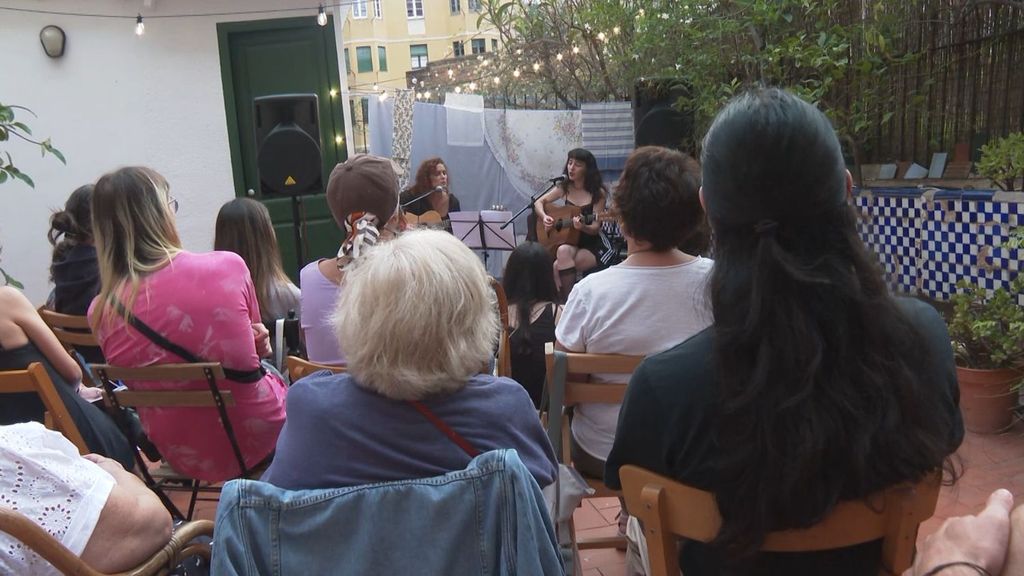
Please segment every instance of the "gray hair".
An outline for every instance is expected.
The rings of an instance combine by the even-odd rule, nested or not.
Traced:
[[[349,370],[360,384],[386,397],[398,400],[414,400],[458,390],[492,358],[499,331],[495,296],[480,260],[470,249],[446,232],[424,230],[405,233],[392,241],[375,246],[347,267],[333,319],[338,340],[347,357]]]

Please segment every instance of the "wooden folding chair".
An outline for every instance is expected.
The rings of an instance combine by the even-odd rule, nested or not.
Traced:
[[[76,353],[76,347],[100,347],[98,340],[92,332],[87,316],[78,316],[59,313],[41,306],[37,311],[43,320],[69,353],[81,365],[84,383],[88,386],[96,386],[100,384],[92,380],[89,366],[83,362]]]
[[[494,277],[489,277],[490,284],[496,295],[496,299],[500,321],[500,337],[497,355],[496,370],[496,376],[511,377],[511,362],[510,337],[511,332],[508,315],[508,304],[507,297],[501,284]]]
[[[287,356],[285,360],[290,380],[293,383],[302,378],[314,372],[325,370],[329,370],[333,373],[343,373],[347,371],[346,365],[333,365],[317,363],[295,356]]]
[[[0,372],[0,394],[33,393],[38,395],[45,409],[44,424],[47,428],[60,432],[79,449],[80,454],[86,454],[90,452],[81,434],[58,393],[48,373],[41,363],[35,362],[28,366],[26,370],[8,371]]]
[[[571,460],[568,408],[587,403],[622,404],[627,384],[596,383],[587,381],[591,374],[612,374],[631,375],[644,356],[608,354],[574,353],[555,350],[552,343],[547,343],[545,349],[547,372],[547,382],[550,402],[547,420],[548,436],[561,462],[568,464]],[[577,540],[575,545],[580,549],[615,547],[625,548],[625,540],[617,536],[613,538],[601,538]],[[595,491],[594,497],[618,497],[620,493],[609,488],[601,480],[584,477],[585,482]]]
[[[915,485],[903,484],[880,491],[861,500],[842,502],[820,523],[807,529],[778,531],[767,535],[760,550],[774,552],[809,552],[846,547],[882,539],[882,566],[879,574],[900,574],[912,565],[918,526],[934,514],[941,484],[941,473],[935,472]],[[634,465],[625,465],[618,470],[628,511],[640,520],[647,540],[652,576],[679,575],[677,541],[678,537],[707,543],[714,539],[722,524],[714,495],[683,484]]]
[[[0,531],[10,535],[23,543],[63,574],[79,576],[114,576],[96,571],[33,521],[18,512],[0,506]],[[204,558],[209,566],[211,554],[210,544],[193,542],[195,538],[202,536],[213,537],[214,523],[208,520],[200,520],[186,523],[178,526],[165,546],[141,564],[127,571],[119,573],[116,576],[159,576],[167,574],[185,559],[196,556]]]
[[[234,406],[234,398],[229,390],[221,390],[216,383],[226,378],[220,363],[187,363],[183,364],[168,364],[143,367],[119,367],[102,364],[93,365],[93,369],[101,381],[114,408],[126,407],[139,408],[186,408],[203,407],[216,409],[239,468],[239,478],[248,477],[259,472],[262,465],[248,467],[245,462],[226,408]],[[138,465],[146,483],[161,499],[170,512],[176,517],[191,521],[200,490],[219,493],[220,487],[202,486],[200,481],[177,472],[165,465],[151,472],[141,455],[136,449],[135,454]],[[124,390],[116,391],[113,383],[117,381],[122,381],[130,388],[131,381],[159,382],[185,382],[206,381],[209,390],[150,390],[142,391]],[[188,513],[183,515],[166,494],[163,489],[175,489],[168,482],[184,483],[191,492]]]

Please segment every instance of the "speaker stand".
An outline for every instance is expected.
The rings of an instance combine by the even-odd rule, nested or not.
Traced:
[[[292,210],[294,237],[297,267],[295,279],[298,279],[305,262],[303,246],[303,242],[302,223],[300,215],[300,207],[302,203],[302,197],[297,195],[291,196],[292,202]]]

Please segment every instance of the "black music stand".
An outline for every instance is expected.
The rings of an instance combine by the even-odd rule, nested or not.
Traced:
[[[480,212],[470,211],[454,212],[449,214],[453,234],[471,249],[482,250],[485,268],[488,262],[489,250],[509,251],[514,250],[516,242],[514,232],[514,225],[510,227],[501,227],[504,222],[513,214],[509,211],[501,211],[485,210]]]

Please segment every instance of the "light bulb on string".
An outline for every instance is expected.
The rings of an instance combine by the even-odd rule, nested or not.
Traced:
[[[376,92],[379,90],[379,87],[377,83],[374,83],[372,87],[373,91]]]
[[[456,94],[460,94],[462,91],[462,90],[461,86],[457,86],[453,89]]]
[[[501,82],[501,78],[497,76],[493,78],[493,82],[495,85],[499,85]]]
[[[607,37],[605,33],[603,32],[599,32],[597,36],[598,40],[602,41],[606,41]]]
[[[379,95],[379,101],[384,102],[388,97],[387,91],[382,89]]]
[[[534,72],[535,72],[539,71],[540,67],[540,64],[536,62],[535,62],[532,66]]]
[[[138,37],[145,33],[145,26],[143,22],[143,17],[139,13],[136,22],[135,33]]]
[[[557,53],[556,55],[556,59],[559,61],[561,61],[563,60],[563,56],[561,53]]]
[[[621,31],[620,27],[619,26],[615,26],[613,29],[613,33],[616,35],[619,35]]]
[[[328,21],[324,6],[321,4],[318,9],[317,22],[321,27],[326,26]]]
[[[579,54],[579,47],[577,46],[573,46],[572,49],[573,54]]]
[[[469,87],[468,85],[469,90],[476,90],[477,86],[478,85],[474,82],[470,82]]]
[[[516,78],[520,77],[520,71],[518,68],[513,71],[513,76]]]
[[[424,93],[424,98],[428,100],[429,100],[431,96],[431,92],[429,91],[428,91]]]

